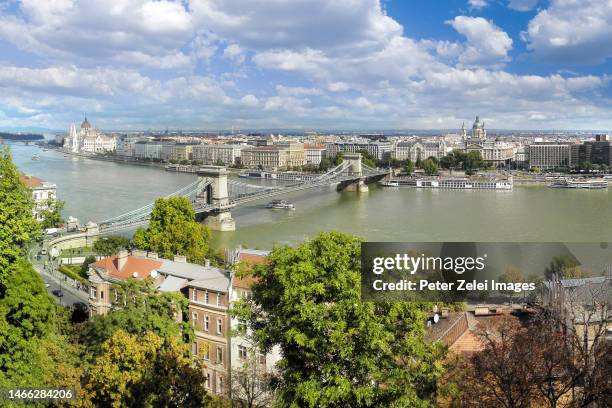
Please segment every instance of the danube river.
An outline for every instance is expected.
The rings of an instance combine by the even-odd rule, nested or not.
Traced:
[[[233,213],[238,229],[234,232],[214,233],[214,245],[220,247],[240,245],[267,250],[275,244],[298,243],[320,231],[337,230],[355,234],[369,241],[508,241],[512,242],[565,241],[612,241],[612,189],[585,191],[547,188],[543,186],[515,186],[514,191],[492,191],[436,190],[371,186],[369,194],[346,192],[339,193],[332,187],[294,193],[283,198],[295,203],[296,211],[272,210],[264,208],[265,202],[256,202],[247,207],[235,209]],[[89,220],[97,221],[118,215],[151,202],[157,197],[166,195],[193,181],[195,175],[169,172],[157,168],[98,161],[64,156],[56,151],[43,151],[37,147],[11,144],[14,160],[21,171],[57,184],[59,198],[66,201],[64,216],[74,215],[83,223]],[[31,160],[32,154],[40,154],[40,161]]]

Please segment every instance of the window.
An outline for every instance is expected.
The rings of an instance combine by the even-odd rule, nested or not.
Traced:
[[[209,302],[209,295],[208,291],[205,291],[204,298],[204,303],[208,304]]]
[[[100,291],[100,299],[102,299],[103,301],[104,297],[104,291]]]
[[[239,345],[238,348],[238,356],[240,360],[245,360],[247,356],[247,350],[245,346],[241,345]]]
[[[210,358],[210,343],[207,343],[206,346],[204,356],[203,355],[204,360],[208,361]]]
[[[207,373],[206,376],[205,385],[209,390],[211,387],[211,378],[210,373]]]
[[[95,287],[91,287],[90,296],[92,299],[96,299],[97,297],[97,289]]]
[[[221,319],[217,319],[217,334],[222,334],[222,321]]]
[[[209,316],[205,316],[204,319],[204,331],[209,331]]]
[[[217,306],[221,306],[221,296],[218,292],[217,294],[216,303]]]
[[[218,379],[218,393],[223,393],[224,391],[224,380],[222,376],[219,376]]]
[[[257,359],[259,363],[259,364],[264,365],[266,364],[266,355],[264,353],[258,352],[257,355]]]
[[[192,353],[193,355],[197,355],[198,353],[198,346],[197,342],[194,342],[192,345]]]
[[[223,364],[223,349],[221,347],[217,347],[217,364]]]
[[[192,291],[192,299],[193,301],[197,301],[197,289],[193,288]]]
[[[192,324],[195,328],[198,318],[198,314],[194,312],[193,314],[192,312]]]
[[[238,322],[237,327],[239,332],[241,333],[245,333],[246,331],[246,321],[243,319],[239,319]]]

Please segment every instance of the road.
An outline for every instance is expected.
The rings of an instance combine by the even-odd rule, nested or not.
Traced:
[[[71,287],[66,283],[61,281],[55,276],[50,274],[45,270],[44,263],[46,256],[41,256],[40,261],[36,256],[39,252],[41,247],[37,244],[30,249],[30,259],[32,264],[35,269],[41,276],[46,286],[48,283],[47,289],[50,295],[55,299],[57,303],[71,308],[75,303],[88,302],[88,297],[86,293]],[[61,289],[64,296],[60,297],[55,296],[51,291]]]

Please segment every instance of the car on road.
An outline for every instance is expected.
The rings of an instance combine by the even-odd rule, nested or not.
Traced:
[[[41,248],[40,254],[43,255],[47,255],[47,249],[43,248],[42,250]]]
[[[57,289],[52,291],[52,294],[55,295],[55,296],[60,298],[64,296],[63,292],[59,289]]]
[[[44,281],[44,284],[46,288],[50,287],[50,283],[46,281]]]

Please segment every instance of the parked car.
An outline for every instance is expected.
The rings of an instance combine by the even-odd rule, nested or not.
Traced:
[[[46,281],[44,281],[44,284],[46,288],[50,287],[50,283]]]
[[[60,298],[64,296],[63,292],[59,289],[57,289],[52,291],[52,294],[55,295],[55,296]]]

